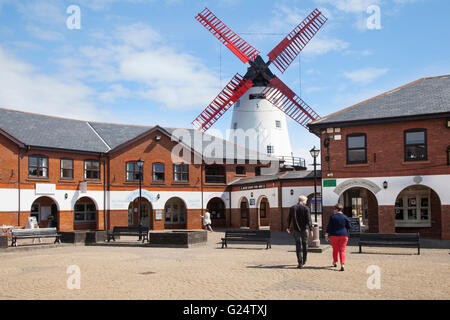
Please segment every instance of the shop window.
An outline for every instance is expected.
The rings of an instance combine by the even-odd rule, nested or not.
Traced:
[[[261,174],[261,167],[255,167],[255,176],[260,176]]]
[[[367,163],[367,153],[366,134],[352,134],[347,136],[347,164],[354,164]]]
[[[30,155],[28,159],[29,175],[29,177],[34,178],[48,178],[48,157],[40,155]]]
[[[405,161],[420,161],[427,160],[427,144],[426,129],[413,129],[411,130],[405,131],[404,135],[405,147]]]
[[[168,201],[165,206],[165,224],[181,224],[186,222],[186,208],[184,204],[181,199],[177,198],[173,198],[169,200]]]
[[[60,166],[61,164],[61,178],[64,179],[73,179],[74,175],[73,174],[73,159],[61,159]]]
[[[77,222],[91,222],[96,221],[96,208],[94,203],[90,202],[78,202],[75,204],[74,211],[74,221]]]
[[[417,226],[424,227],[431,226],[431,211],[430,196],[431,190],[424,188],[410,188],[400,193],[396,200],[395,207],[395,219],[396,227],[412,227]]]
[[[100,179],[100,162],[97,160],[85,160],[85,179],[96,179],[96,180]]]

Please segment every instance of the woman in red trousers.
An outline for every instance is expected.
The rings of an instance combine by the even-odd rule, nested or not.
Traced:
[[[333,266],[337,267],[338,255],[341,263],[341,267],[340,271],[344,271],[345,259],[345,249],[348,241],[350,225],[350,221],[348,217],[343,214],[343,205],[339,203],[334,206],[334,214],[330,217],[325,236],[326,242],[330,241],[333,249]]]

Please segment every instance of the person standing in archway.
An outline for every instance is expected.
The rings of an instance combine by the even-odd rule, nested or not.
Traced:
[[[307,202],[307,196],[301,195],[298,203],[290,208],[288,220],[288,228],[285,230],[289,233],[293,232],[292,233],[295,240],[298,264],[297,268],[301,269],[306,262],[307,257],[308,245],[308,236],[312,238],[312,223],[309,209],[306,204]]]
[[[334,206],[334,214],[330,218],[327,227],[325,238],[326,242],[330,241],[333,249],[333,267],[337,267],[338,255],[341,263],[341,267],[340,271],[344,271],[345,259],[345,251],[349,236],[350,222],[349,218],[343,213],[343,205],[339,203]]]

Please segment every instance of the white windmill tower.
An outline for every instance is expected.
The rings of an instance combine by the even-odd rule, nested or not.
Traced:
[[[269,59],[267,63],[261,58],[258,51],[235,33],[229,28],[209,10],[205,7],[195,18],[238,57],[241,61],[250,65],[245,76],[237,74],[232,79],[212,102],[192,123],[200,130],[206,131],[234,104],[231,129],[247,131],[253,129],[258,130],[258,151],[264,153],[281,157],[286,156],[291,156],[292,153],[285,114],[306,128],[308,123],[320,117],[311,108],[267,68],[272,63],[283,73],[306,45],[319,30],[327,20],[317,8],[277,45],[268,55]]]

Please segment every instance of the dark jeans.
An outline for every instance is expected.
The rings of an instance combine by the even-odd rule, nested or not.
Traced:
[[[296,252],[299,266],[300,265],[304,265],[302,264],[306,263],[307,258],[308,242],[308,230],[299,231],[293,230],[292,234],[294,238],[296,246]]]

